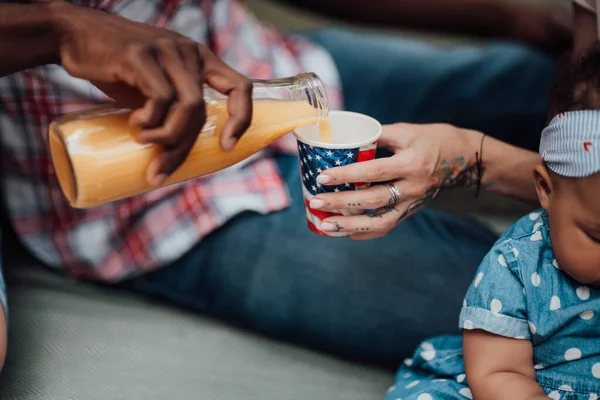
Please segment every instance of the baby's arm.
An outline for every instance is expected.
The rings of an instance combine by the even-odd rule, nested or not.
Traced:
[[[532,232],[530,227],[526,226],[515,233],[510,232],[506,235],[517,235],[516,239],[500,239],[482,262],[473,283],[467,292],[460,318],[460,325],[463,329],[463,349],[467,380],[476,400],[527,400],[548,399],[541,386],[537,384],[534,366],[534,352],[532,342],[535,338],[535,315],[529,315],[528,309],[525,283],[523,276],[532,277],[539,265],[539,245],[537,241],[531,241],[529,235],[521,240],[520,231]],[[535,218],[531,218],[525,223],[533,225]],[[536,301],[533,296],[529,301]]]
[[[529,340],[515,339],[500,336],[481,330],[473,330],[463,332],[463,349],[467,380],[476,400],[529,400],[548,399],[540,385],[535,381],[535,371],[533,367],[533,346]]]

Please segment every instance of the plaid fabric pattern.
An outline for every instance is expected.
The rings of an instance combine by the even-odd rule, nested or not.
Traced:
[[[76,210],[69,207],[61,194],[47,148],[47,127],[57,116],[107,101],[106,96],[88,82],[70,77],[61,67],[53,65],[29,70],[0,79],[0,136],[2,156],[0,160],[1,182],[11,221],[24,243],[41,261],[57,269],[63,269],[75,278],[115,281],[166,265],[178,258],[210,233],[241,212],[252,211],[264,214],[279,210],[289,205],[289,195],[275,163],[269,156],[272,151],[296,151],[293,136],[289,135],[268,150],[241,164],[210,176],[90,210]],[[215,0],[209,9],[204,0],[104,0],[100,1],[74,1],[80,5],[99,8],[129,19],[171,29],[200,42],[206,43],[208,21],[212,26],[218,55],[227,63],[248,77],[265,79],[295,75],[302,71],[313,71],[320,75],[327,88],[332,108],[342,105],[337,72],[330,55],[321,49],[297,37],[286,37],[261,25],[236,0]],[[210,10],[211,19],[207,19],[206,10]]]

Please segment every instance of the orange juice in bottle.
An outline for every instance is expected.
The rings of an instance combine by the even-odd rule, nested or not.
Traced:
[[[70,205],[75,208],[88,208],[129,197],[156,189],[147,182],[146,171],[151,161],[160,151],[160,146],[152,144],[143,144],[136,139],[140,129],[131,127],[128,123],[130,110],[116,108],[113,103],[66,115],[54,121],[49,128],[49,143],[51,155],[59,184]],[[294,129],[307,125],[316,124],[326,119],[329,110],[325,89],[319,77],[311,72],[288,78],[271,80],[255,80],[253,92],[253,116],[251,125],[231,152],[226,152],[221,149],[219,142],[220,131],[228,117],[226,97],[211,89],[205,89],[207,120],[186,160],[167,180],[163,187],[205,175],[227,168],[251,156]]]

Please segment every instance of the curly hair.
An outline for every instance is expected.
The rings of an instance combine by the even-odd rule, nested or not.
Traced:
[[[583,56],[575,60],[565,59],[559,67],[557,81],[551,93],[551,103],[549,117],[550,119],[558,114],[570,111],[585,110],[600,110],[600,42],[596,42]]]

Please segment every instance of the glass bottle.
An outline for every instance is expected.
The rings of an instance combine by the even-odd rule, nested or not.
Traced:
[[[143,144],[136,139],[140,129],[128,125],[130,110],[116,108],[114,104],[106,104],[98,107],[65,115],[51,123],[49,130],[49,143],[51,155],[59,184],[70,205],[75,208],[88,208],[140,194],[157,188],[147,182],[146,171],[150,162],[160,151],[160,146],[153,144]],[[267,80],[255,80],[253,92],[253,117],[251,125],[232,151],[224,152],[219,145],[220,130],[228,117],[226,97],[210,88],[205,88],[204,94],[206,102],[207,120],[186,160],[167,180],[163,187],[219,171],[235,164],[249,157],[296,128],[317,123],[327,118],[329,108],[325,87],[315,73],[304,73],[290,78]]]

